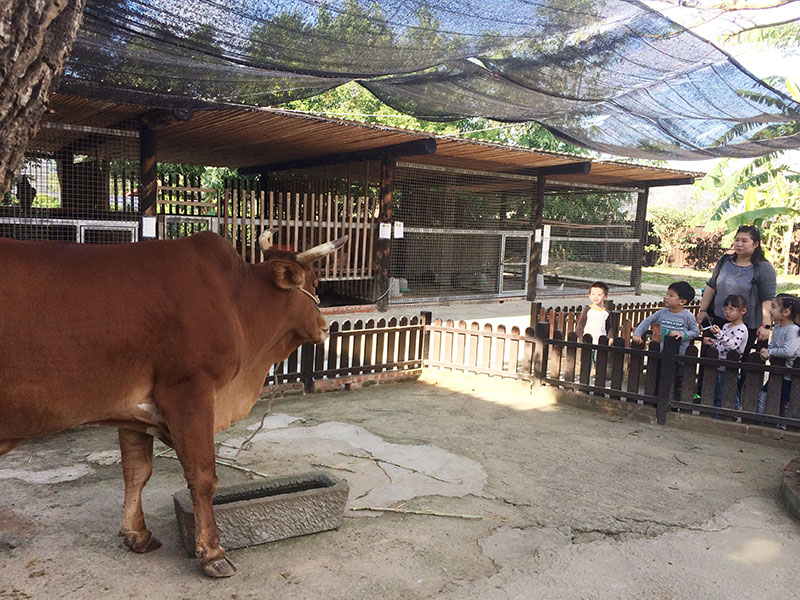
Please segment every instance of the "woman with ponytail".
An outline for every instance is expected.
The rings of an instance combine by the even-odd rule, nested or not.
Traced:
[[[703,293],[697,318],[698,323],[708,319],[720,327],[726,322],[723,316],[724,301],[730,294],[738,294],[747,298],[750,309],[745,316],[744,322],[748,329],[749,335],[746,353],[750,350],[757,339],[766,342],[769,338],[771,323],[770,306],[776,292],[776,273],[774,267],[766,260],[761,245],[761,236],[757,227],[744,225],[738,228],[733,244],[733,253],[723,255],[716,265]]]

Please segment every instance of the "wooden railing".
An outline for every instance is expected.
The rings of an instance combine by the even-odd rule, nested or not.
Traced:
[[[779,359],[766,364],[755,351],[740,361],[735,351],[730,353],[727,360],[720,360],[712,347],[704,346],[701,356],[697,346],[690,345],[685,355],[678,355],[678,341],[668,337],[663,347],[659,341],[651,341],[644,347],[617,336],[610,346],[604,335],[594,344],[589,335],[579,341],[574,331],[565,335],[558,329],[550,335],[551,323],[543,322],[525,330],[473,323],[433,320],[429,312],[417,317],[400,319],[332,322],[330,339],[324,344],[303,346],[276,367],[266,381],[267,385],[302,382],[304,390],[310,392],[329,383],[382,378],[389,374],[417,374],[423,369],[440,369],[520,380],[535,386],[550,386],[618,401],[655,407],[657,422],[664,424],[670,411],[686,411],[716,419],[737,420],[747,424],[800,428],[800,368],[789,368]],[[720,367],[723,394],[720,406],[714,406],[715,388]],[[788,377],[789,404],[780,402],[784,377]],[[632,324],[627,320],[621,328],[630,331]],[[765,401],[761,411],[758,406],[760,393]],[[651,337],[660,339],[655,328]]]
[[[640,322],[664,307],[660,301],[654,302],[626,303],[609,303],[609,307],[613,328],[616,334],[627,340],[630,340],[630,330],[625,328],[629,326],[635,328]],[[576,330],[577,322],[585,305],[568,306],[545,308],[540,306],[534,310],[535,322],[548,322],[550,326],[550,336],[557,330],[566,335]],[[699,308],[699,301],[687,305],[687,309],[695,315]]]
[[[372,278],[375,241],[375,208],[378,200],[370,198],[309,193],[271,192],[237,189],[225,189],[221,201],[221,228],[223,236],[230,241],[244,259],[250,262],[259,262],[264,259],[257,242],[259,234],[266,229],[274,230],[273,244],[283,249],[299,252],[346,235],[350,237],[343,249],[318,264],[318,273],[321,280],[351,280]]]
[[[360,376],[367,380],[371,376],[381,376],[391,372],[399,373],[421,370],[423,366],[425,324],[422,319],[426,318],[423,313],[423,317],[379,319],[333,322],[329,325],[330,338],[323,344],[306,344],[297,349],[284,361],[276,365],[264,385],[275,385],[287,383],[302,382],[306,392],[312,392],[319,383],[326,380],[338,380]]]

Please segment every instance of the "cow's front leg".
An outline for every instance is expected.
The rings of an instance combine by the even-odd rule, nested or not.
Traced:
[[[125,496],[123,513],[120,531],[118,535],[124,537],[124,544],[133,551],[139,553],[149,552],[160,547],[161,543],[146,527],[142,507],[142,491],[152,473],[153,436],[147,434],[126,429],[118,429],[125,486]]]
[[[180,388],[165,389],[155,395],[167,422],[177,455],[182,465],[194,508],[196,556],[201,559],[202,572],[211,577],[228,577],[234,575],[235,567],[227,558],[220,544],[219,532],[213,511],[212,501],[216,490],[217,479],[215,465],[214,438],[214,393],[181,386]]]

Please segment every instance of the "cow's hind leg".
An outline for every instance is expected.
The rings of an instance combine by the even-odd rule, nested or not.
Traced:
[[[125,496],[123,513],[120,531],[118,535],[124,537],[124,544],[133,551],[139,553],[149,552],[160,547],[162,543],[146,528],[142,507],[142,491],[151,476],[152,468],[153,436],[128,429],[118,428],[125,488]]]
[[[10,451],[20,443],[24,440],[22,439],[8,439],[4,440],[0,440],[0,456]]]
[[[211,386],[181,385],[157,389],[156,398],[169,428],[176,452],[182,465],[192,500],[195,520],[195,555],[201,559],[202,572],[211,577],[228,577],[234,575],[235,567],[227,558],[220,544],[219,532],[213,511],[212,504],[217,482],[214,445],[214,396]]]

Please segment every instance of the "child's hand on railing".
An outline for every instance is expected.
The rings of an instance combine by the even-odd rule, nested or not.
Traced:
[[[767,348],[761,348],[760,353],[761,358],[765,360],[769,360],[770,359],[770,355]]]
[[[704,337],[703,339],[702,337],[702,342],[704,345],[713,346],[715,343],[714,339],[709,337]]]
[[[681,339],[683,338],[683,333],[679,331],[671,331],[669,334],[670,337]]]
[[[633,343],[640,344],[644,344],[644,341],[642,337],[634,335],[631,339]]]

